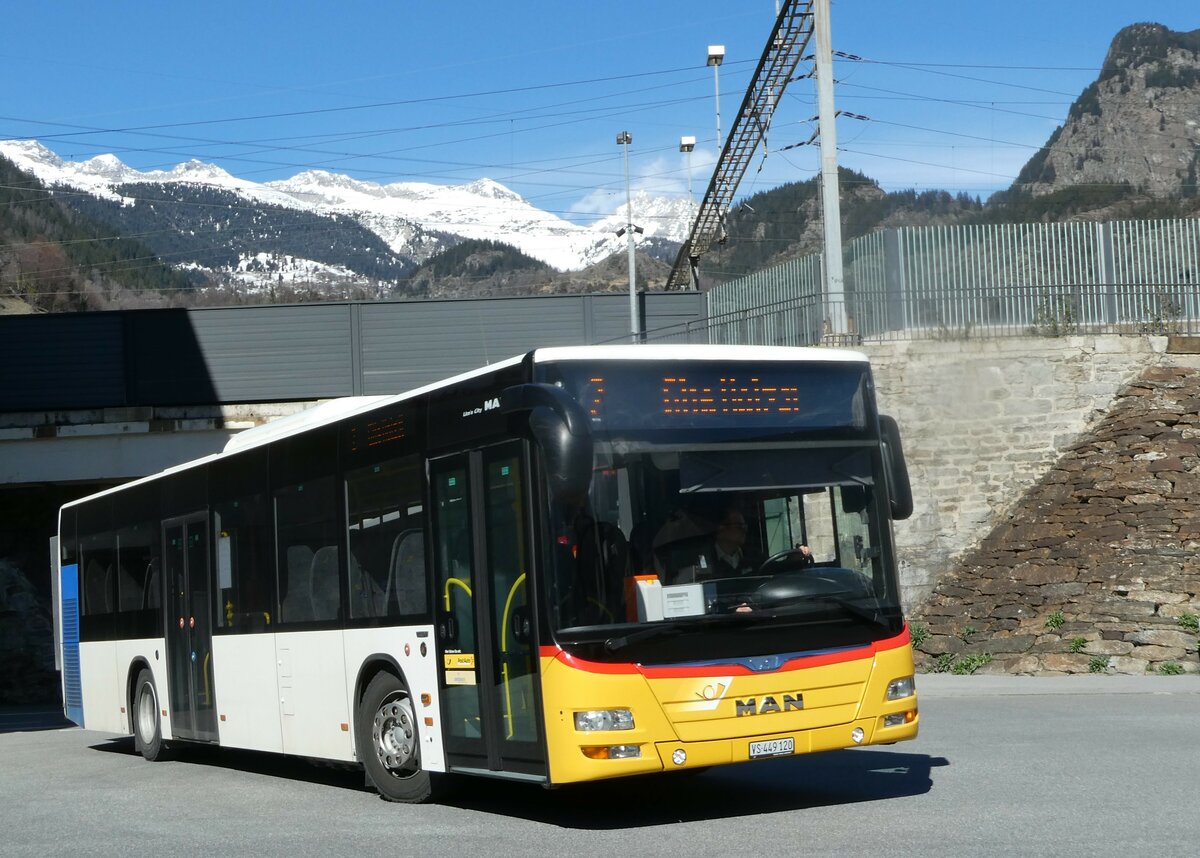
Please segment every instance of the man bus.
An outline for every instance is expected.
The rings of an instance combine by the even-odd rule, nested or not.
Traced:
[[[337,400],[233,437],[222,452],[74,502],[60,510],[59,546],[64,703],[68,718],[89,729],[133,734],[136,750],[152,761],[177,744],[202,743],[361,764],[370,782],[390,801],[424,801],[435,773],[472,773],[551,786],[665,770],[679,770],[914,738],[918,725],[911,645],[900,602],[891,520],[909,516],[912,503],[896,424],[877,413],[870,366],[862,354],[824,349],[646,345],[543,349],[401,395]],[[730,510],[745,531],[740,550],[755,562],[720,568],[705,553]]]

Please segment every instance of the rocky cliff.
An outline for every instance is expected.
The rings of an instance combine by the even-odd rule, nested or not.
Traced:
[[[1157,24],[1135,24],[1120,31],[1111,44],[1098,79],[1087,87],[1071,107],[1066,123],[1053,134],[1047,144],[1024,168],[1013,187],[1042,195],[1073,186],[1128,184],[1132,189],[1155,197],[1195,196],[1200,146],[1200,30],[1177,33]]]

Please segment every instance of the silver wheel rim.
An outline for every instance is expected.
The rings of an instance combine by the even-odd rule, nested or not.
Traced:
[[[375,753],[383,768],[395,777],[403,777],[415,774],[418,768],[416,725],[410,699],[401,692],[397,692],[384,700],[375,714],[372,727],[372,737]]]
[[[137,714],[137,723],[139,737],[144,744],[148,744],[154,740],[157,729],[157,703],[153,686],[147,682],[142,685],[139,695]]]

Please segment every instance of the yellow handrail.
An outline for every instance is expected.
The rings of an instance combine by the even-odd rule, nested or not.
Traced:
[[[445,609],[448,613],[451,609],[450,588],[452,584],[457,586],[464,590],[469,598],[474,598],[471,589],[467,582],[457,578],[447,578],[444,590],[444,601]]]
[[[509,612],[518,587],[525,583],[527,573],[521,573],[511,587],[505,603],[501,636],[501,657],[507,655],[507,633],[509,626]],[[504,688],[507,726],[507,738],[511,739],[515,733],[508,664],[506,660],[502,662],[501,670]]]

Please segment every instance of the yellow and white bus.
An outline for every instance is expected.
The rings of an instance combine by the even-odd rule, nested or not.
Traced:
[[[877,413],[871,371],[863,354],[822,349],[644,345],[542,349],[402,395],[336,400],[234,437],[222,452],[65,505],[60,514],[58,559],[64,710],[80,727],[134,736],[136,750],[153,761],[181,743],[203,743],[360,764],[379,793],[394,801],[422,801],[431,793],[431,773],[468,773],[553,786],[643,773],[680,770],[913,738],[919,729],[911,646],[900,602],[891,521],[911,514],[911,494],[895,421]]]

